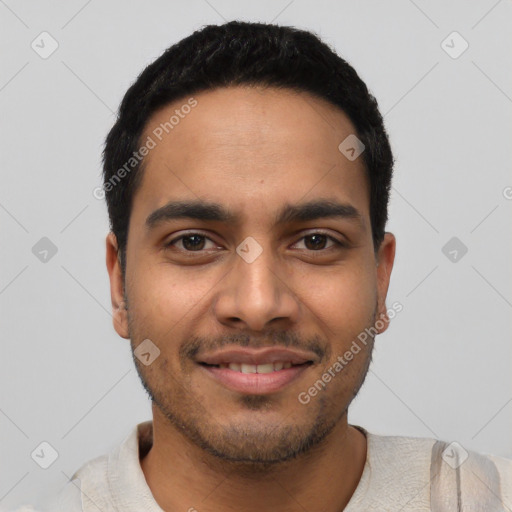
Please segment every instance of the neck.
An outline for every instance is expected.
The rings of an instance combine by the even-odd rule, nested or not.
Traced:
[[[160,507],[167,512],[176,510],[208,512],[244,510],[248,512],[275,509],[285,512],[299,512],[322,509],[327,512],[338,512],[345,508],[359,483],[367,457],[367,444],[364,434],[348,424],[346,414],[319,446],[292,460],[277,464],[263,470],[254,470],[224,461],[204,452],[185,437],[153,406],[153,445],[141,461],[141,467],[153,495]]]

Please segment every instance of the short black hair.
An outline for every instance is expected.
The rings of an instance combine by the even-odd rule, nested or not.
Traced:
[[[116,236],[123,275],[126,268],[126,248],[132,199],[141,181],[144,160],[137,153],[141,145],[141,136],[151,116],[161,107],[196,93],[221,87],[244,85],[282,88],[309,93],[329,102],[342,110],[348,117],[356,129],[356,135],[366,147],[362,155],[370,185],[370,216],[374,249],[378,249],[384,237],[394,158],[377,101],[352,67],[316,35],[308,31],[272,24],[232,21],[221,25],[207,25],[170,47],[141,73],[126,93],[120,105],[116,122],[106,137],[103,155],[103,187],[107,203],[111,229]]]

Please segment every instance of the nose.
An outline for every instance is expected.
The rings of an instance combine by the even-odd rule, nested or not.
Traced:
[[[255,260],[246,259],[235,253],[233,266],[225,277],[220,283],[221,287],[214,299],[213,311],[219,321],[222,325],[255,331],[261,331],[272,325],[280,324],[280,328],[288,328],[298,321],[301,308],[301,302],[294,290],[293,274],[277,261],[271,250],[265,248]]]

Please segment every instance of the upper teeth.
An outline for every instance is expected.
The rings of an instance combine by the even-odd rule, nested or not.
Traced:
[[[281,370],[284,368],[290,368],[293,364],[290,362],[274,362],[276,363],[271,363],[255,365],[250,364],[228,363],[223,363],[219,364],[219,368],[228,368],[231,370],[240,372],[248,374],[249,373],[268,373]]]

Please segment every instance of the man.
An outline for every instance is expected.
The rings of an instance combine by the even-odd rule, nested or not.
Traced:
[[[512,461],[497,456],[485,456],[433,439],[381,436],[347,422],[348,407],[364,382],[371,360],[375,336],[383,332],[401,304],[385,305],[395,252],[395,236],[385,231],[393,158],[377,103],[353,68],[311,33],[273,25],[233,22],[220,26],[207,26],[171,47],[139,76],[123,99],[116,123],[107,137],[104,153],[104,187],[112,229],[106,244],[115,329],[121,337],[131,340],[135,365],[152,402],[153,420],[138,425],[124,443],[110,454],[89,462],[74,474],[50,511],[279,511],[510,510],[512,506]]]

